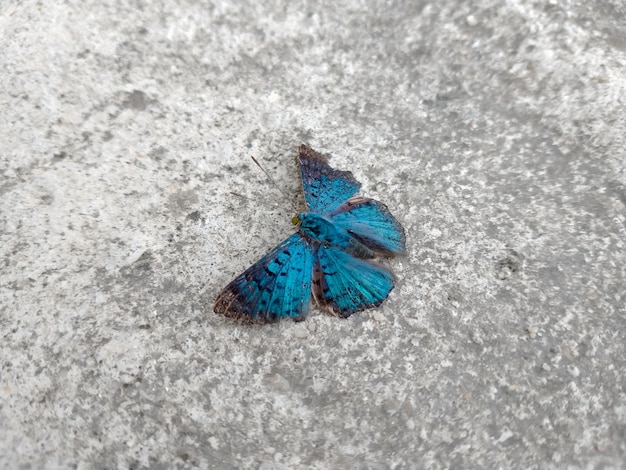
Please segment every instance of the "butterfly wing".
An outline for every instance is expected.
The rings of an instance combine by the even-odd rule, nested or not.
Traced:
[[[372,199],[361,197],[353,197],[344,203],[330,215],[334,225],[345,230],[359,242],[379,256],[393,256],[405,254],[406,250],[406,241],[404,229],[401,225],[392,215],[384,204]]]
[[[333,211],[358,191],[361,185],[354,177],[351,172],[334,170],[329,164],[326,157],[305,145],[300,145],[298,149],[298,160],[300,164],[305,201],[308,211],[325,214]]]
[[[257,262],[228,284],[217,297],[214,307],[216,313],[250,322],[261,323],[276,321],[284,317],[291,317],[295,319],[302,319],[308,314],[311,291],[311,277],[313,262],[313,253],[309,242],[297,233],[289,237]]]
[[[317,305],[335,315],[345,317],[368,308],[380,305],[394,287],[394,275],[386,269],[370,262],[354,257],[338,248],[321,246],[318,249],[313,271],[313,295]]]

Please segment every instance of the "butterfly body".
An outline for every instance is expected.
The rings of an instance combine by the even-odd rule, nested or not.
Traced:
[[[305,212],[300,214],[297,218],[300,222],[300,228],[299,232],[304,236],[308,238],[313,242],[327,246],[333,246],[344,249],[348,248],[352,239],[348,233],[343,229],[335,225],[331,219],[316,213]]]
[[[350,172],[336,170],[330,167],[326,158],[305,145],[301,145],[298,150],[306,206],[308,210],[300,213],[294,220],[299,226],[298,232],[293,234],[226,286],[218,296],[213,310],[217,313],[251,322],[266,323],[286,317],[303,320],[308,313],[311,295],[318,306],[337,316],[347,317],[353,313],[381,304],[395,285],[391,271],[368,260],[378,256],[390,257],[405,254],[405,237],[403,228],[391,214],[385,205],[372,199],[354,196],[360,187]]]

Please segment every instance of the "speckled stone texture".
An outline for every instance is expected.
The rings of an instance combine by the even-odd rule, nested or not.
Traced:
[[[0,468],[92,469],[243,468],[261,469],[328,468],[624,468],[626,457],[626,4],[622,2],[500,0],[264,2],[4,0],[0,16]],[[293,231],[289,221],[302,202],[294,150],[302,142],[331,155],[334,168],[352,171],[363,186],[361,194],[384,201],[408,230],[408,257],[388,263],[399,279],[384,306],[341,320],[314,310],[306,322],[244,327],[211,312],[214,296],[231,279]],[[283,196],[250,161],[255,154],[288,197]]]

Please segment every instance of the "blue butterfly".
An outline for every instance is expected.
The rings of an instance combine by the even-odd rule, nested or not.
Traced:
[[[217,297],[214,307],[216,313],[254,323],[273,322],[285,317],[302,320],[308,315],[311,294],[317,306],[334,315],[345,318],[356,312],[382,304],[394,286],[394,276],[389,270],[368,260],[378,256],[392,257],[405,253],[405,230],[384,205],[376,200],[355,196],[361,185],[350,172],[336,170],[330,167],[327,158],[304,144],[298,148],[298,159],[301,171],[306,210],[291,220],[299,229],[226,286]]]

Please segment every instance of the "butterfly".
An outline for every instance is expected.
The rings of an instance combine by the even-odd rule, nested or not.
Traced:
[[[214,305],[215,313],[253,323],[273,322],[287,317],[302,321],[309,312],[311,296],[318,307],[336,316],[347,318],[352,314],[382,304],[394,286],[394,276],[389,270],[371,261],[375,257],[391,257],[406,254],[404,228],[391,214],[386,206],[379,201],[355,195],[361,186],[351,172],[335,170],[330,166],[326,157],[304,144],[298,147],[298,160],[300,168],[306,209],[291,220],[299,229],[228,284],[219,294]]]

